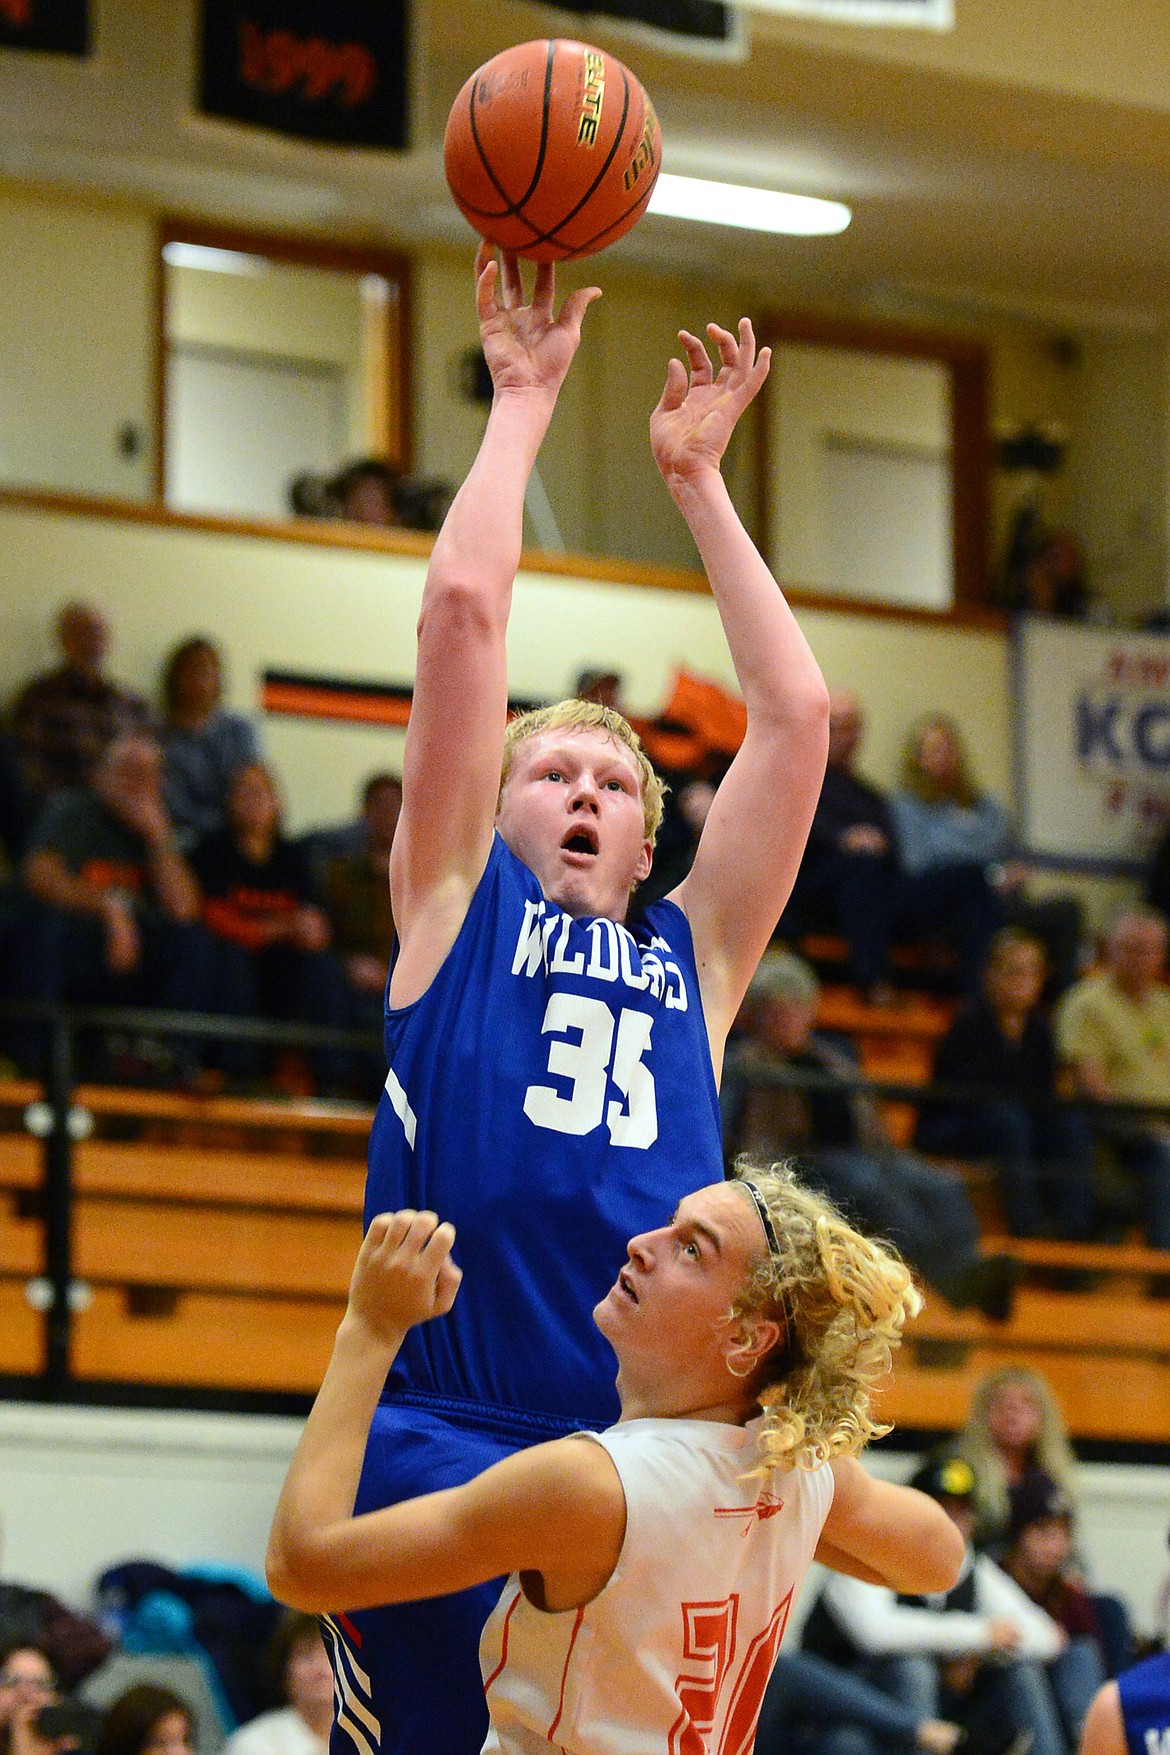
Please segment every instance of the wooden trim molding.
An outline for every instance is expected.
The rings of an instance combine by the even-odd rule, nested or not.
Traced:
[[[295,517],[265,520],[182,512],[154,503],[42,490],[0,487],[0,510],[39,512],[73,518],[146,525],[180,531],[196,531],[278,542],[379,552],[419,558],[429,557],[434,539],[430,534]],[[707,595],[710,589],[702,571],[633,563],[581,554],[525,549],[520,560],[522,572],[632,587]],[[790,586],[785,595],[793,608],[937,627],[953,626],[1006,635],[1009,622],[1002,612],[970,607],[941,612],[823,594]]]

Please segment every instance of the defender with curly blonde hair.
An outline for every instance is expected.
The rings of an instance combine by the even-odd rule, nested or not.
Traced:
[[[630,1755],[630,1750],[748,1749],[791,1602],[813,1557],[901,1592],[948,1590],[958,1575],[963,1541],[942,1509],[919,1492],[869,1478],[855,1455],[877,1431],[870,1399],[917,1298],[906,1268],[885,1248],[862,1237],[783,1165],[760,1171],[743,1165],[734,1178],[684,1196],[667,1224],[629,1240],[626,1264],[593,1314],[617,1358],[622,1417],[616,1426],[540,1444],[500,1462],[469,1482],[360,1517],[352,1512],[365,1432],[384,1378],[409,1327],[450,1309],[463,1276],[450,1258],[455,1230],[432,1213],[406,1211],[375,1218],[359,1256],[332,1360],[282,1492],[269,1544],[268,1578],[276,1595],[304,1611],[433,1597],[511,1571],[480,1645],[490,1728],[483,1755]]]

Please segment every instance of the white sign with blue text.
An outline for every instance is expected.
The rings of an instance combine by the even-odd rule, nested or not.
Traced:
[[[1170,819],[1170,637],[1086,627],[1037,616],[1020,618],[1016,631],[1015,723],[1021,839],[1030,854],[1093,868],[1123,869],[1145,861]]]

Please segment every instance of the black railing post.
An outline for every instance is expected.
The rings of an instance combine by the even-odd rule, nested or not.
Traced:
[[[52,1122],[45,1138],[44,1182],[45,1269],[51,1295],[46,1314],[45,1349],[45,1387],[50,1399],[63,1399],[69,1382],[72,1317],[72,1142],[71,1123],[74,1047],[70,1022],[58,1011],[50,1024],[50,1050],[46,1094]]]

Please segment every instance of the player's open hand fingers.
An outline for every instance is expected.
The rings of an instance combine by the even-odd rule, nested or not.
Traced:
[[[659,414],[672,412],[680,407],[685,399],[688,387],[687,371],[682,362],[676,358],[671,358],[668,363],[666,378],[662,394],[651,418]]]
[[[690,366],[692,383],[702,384],[711,382],[713,374],[710,358],[702,341],[688,332],[679,330],[679,339],[684,349]]]
[[[506,309],[517,309],[524,305],[524,293],[522,277],[518,259],[514,254],[502,252],[502,282],[503,302]]]
[[[707,333],[717,348],[722,364],[726,368],[733,368],[747,364],[750,368],[751,360],[744,361],[741,345],[734,335],[717,324],[711,322],[707,327]]]
[[[548,319],[552,319],[555,300],[555,266],[551,263],[541,263],[537,265],[532,298],[532,307]]]
[[[476,290],[477,314],[480,322],[484,323],[499,315],[499,305],[497,295],[499,276],[499,267],[491,248],[485,243],[479,247],[476,258],[477,285]]]
[[[589,305],[602,296],[600,287],[594,286],[573,291],[566,297],[558,320],[561,325],[579,338],[584,314]]]

